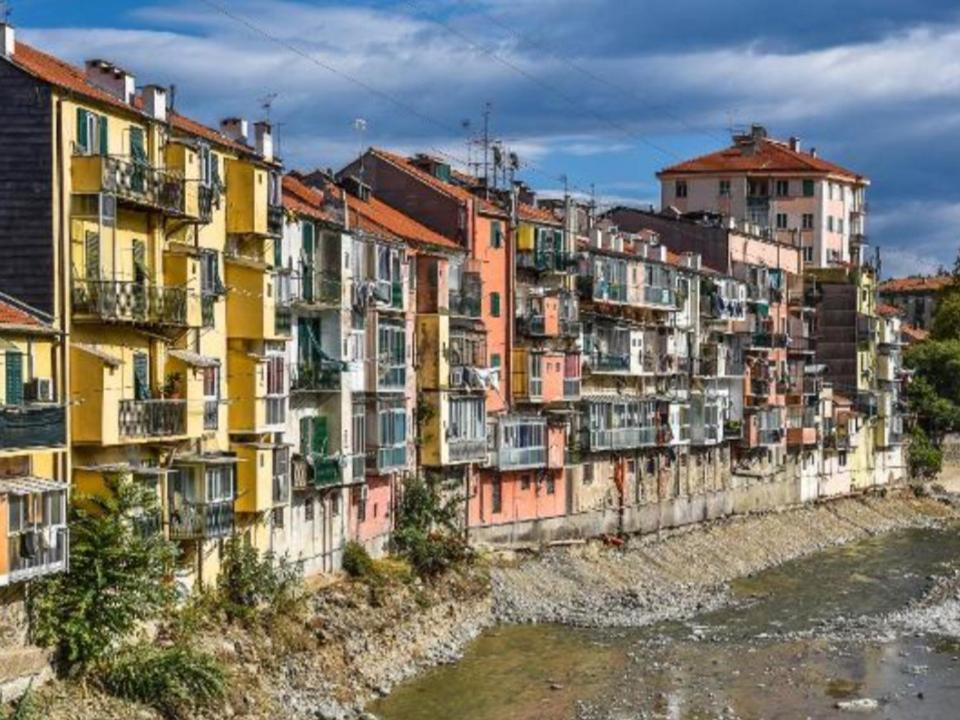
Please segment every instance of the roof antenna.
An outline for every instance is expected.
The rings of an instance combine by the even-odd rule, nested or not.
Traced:
[[[279,94],[276,92],[272,92],[258,99],[260,104],[266,115],[265,119],[268,123],[270,120],[270,115],[274,101],[275,101]]]
[[[9,24],[9,19],[13,11],[11,3],[6,0],[0,0],[0,20],[5,24]]]

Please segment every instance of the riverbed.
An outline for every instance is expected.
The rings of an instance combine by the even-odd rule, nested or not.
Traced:
[[[854,700],[876,701],[877,707],[867,717],[949,719],[960,717],[960,647],[951,640],[933,635],[901,634],[884,619],[927,593],[936,577],[952,572],[960,558],[960,533],[955,527],[944,529],[918,528],[896,531],[811,555],[730,583],[728,606],[681,622],[665,622],[634,629],[588,629],[549,625],[524,625],[493,628],[472,643],[458,663],[438,668],[395,688],[389,696],[372,704],[369,710],[384,720],[421,720],[443,718],[467,720],[570,718],[589,720],[736,718],[813,718],[856,717],[836,706]]]

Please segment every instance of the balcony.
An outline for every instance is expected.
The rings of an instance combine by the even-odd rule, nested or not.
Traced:
[[[7,583],[15,583],[66,570],[69,556],[69,528],[52,526],[28,531],[36,537],[33,546],[36,550],[31,553],[25,552],[25,542],[21,539],[26,533],[14,534],[6,538],[8,545]],[[0,585],[6,584],[0,581]]]
[[[317,365],[307,365],[301,364],[291,367],[291,392],[297,393],[304,392],[339,392],[342,385],[342,376],[344,365],[338,362],[330,362]]]
[[[162,287],[132,281],[98,280],[73,280],[72,295],[74,315],[89,316],[108,322],[124,322],[149,325],[183,327],[187,326],[187,294],[185,288],[173,287]]]
[[[481,462],[487,458],[487,449],[486,438],[481,439],[450,439],[448,442],[449,456],[450,462]]]
[[[267,231],[269,235],[276,237],[282,236],[284,223],[284,213],[282,205],[269,205],[267,211]]]
[[[343,285],[340,278],[335,274],[306,267],[299,282],[299,289],[293,302],[298,305],[305,306],[316,306],[339,307],[342,301],[343,293]]]
[[[628,354],[616,354],[592,353],[585,358],[588,367],[592,373],[621,373],[628,372],[630,367],[630,359]]]
[[[506,417],[500,419],[494,431],[497,442],[492,446],[487,446],[491,453],[490,462],[501,470],[517,470],[531,468],[544,467],[547,459],[547,432],[546,421],[541,417]]]
[[[588,449],[593,452],[606,450],[629,449],[657,445],[657,427],[621,427],[589,431]]]
[[[201,185],[198,187],[198,206],[199,218],[201,222],[208,223],[212,221],[213,212],[214,208],[219,209],[221,202],[221,195],[218,189]]]
[[[779,428],[772,429],[760,429],[757,433],[757,443],[760,445],[775,445],[779,444],[783,438],[783,431]]]
[[[204,430],[217,430],[219,427],[219,400],[205,400],[204,403],[203,420]]]
[[[402,470],[406,468],[407,462],[407,448],[405,444],[404,445],[390,446],[377,448],[375,453],[370,456],[374,463],[373,470],[378,473],[383,473]]]
[[[527,251],[517,253],[517,268],[529,270],[541,273],[567,273],[576,263],[576,256],[570,253],[557,251]]]
[[[121,400],[119,404],[119,436],[128,439],[175,437],[186,434],[186,400],[152,399],[150,400]]]
[[[582,379],[579,377],[565,377],[563,381],[563,394],[564,400],[575,400],[579,399],[581,392]]]
[[[675,292],[672,288],[651,286],[645,286],[643,289],[643,297],[646,304],[676,307],[676,296]]]
[[[546,462],[546,447],[512,447],[508,448],[501,448],[496,455],[497,467],[501,470],[515,470],[539,467],[543,467]]]
[[[25,405],[21,406],[0,406],[0,450],[62,447],[66,444],[65,424],[66,410],[64,406],[35,405]]]
[[[757,349],[769,349],[784,348],[788,347],[788,340],[786,335],[761,331],[752,333],[750,340],[750,347]]]
[[[524,318],[518,318],[517,322],[519,333],[525,335],[533,337],[547,337],[546,324],[546,319],[544,315],[530,315]]]
[[[229,536],[233,531],[235,514],[233,500],[227,500],[208,503],[200,503],[188,504],[172,512],[169,518],[169,535],[171,539],[180,540],[203,539],[211,539]]]
[[[92,155],[72,157],[73,191],[79,193],[107,193],[115,196],[119,202],[145,209],[158,210],[173,216],[182,217],[186,215],[184,181],[179,174],[168,172],[143,163],[133,162],[116,157]]]

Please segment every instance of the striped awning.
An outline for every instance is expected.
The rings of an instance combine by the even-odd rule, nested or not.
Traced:
[[[66,491],[68,487],[66,483],[50,479],[28,476],[5,478],[0,479],[0,494],[27,495],[39,493],[62,491]]]

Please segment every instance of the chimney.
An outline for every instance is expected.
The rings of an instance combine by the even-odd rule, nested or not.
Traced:
[[[92,58],[85,63],[87,81],[104,91],[110,94],[126,103],[132,103],[135,96],[135,77],[124,69],[107,61]]]
[[[814,158],[817,158],[817,151],[815,147],[811,147],[810,151],[809,152],[810,156]]]
[[[800,139],[794,135],[789,138],[789,146],[791,151],[796,152],[800,152]]]
[[[7,58],[12,58],[15,52],[16,41],[15,40],[15,30],[13,26],[5,22],[0,22],[0,56]]]
[[[160,122],[165,122],[167,118],[167,89],[158,85],[151,84],[144,87],[142,92],[143,106],[143,110],[150,116]]]
[[[248,145],[249,128],[247,119],[236,117],[222,119],[220,126],[221,133],[235,141]]]
[[[261,121],[254,124],[255,145],[257,153],[263,157],[266,161],[272,161],[274,157],[273,147],[272,128],[271,124],[266,121]]]

